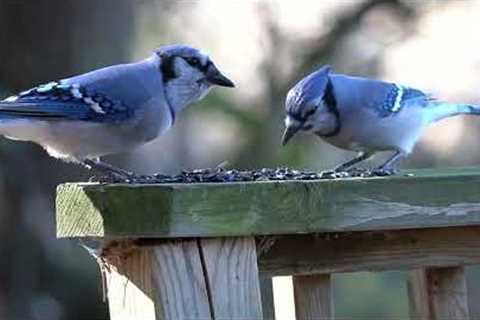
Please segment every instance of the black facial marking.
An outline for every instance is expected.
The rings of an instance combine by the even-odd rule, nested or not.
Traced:
[[[323,99],[326,106],[331,110],[337,110],[336,112],[338,113],[337,107],[337,103],[333,90],[333,86],[330,80],[329,80],[326,87]]]
[[[303,122],[302,123],[306,121],[306,119],[299,114],[298,113],[294,113],[289,111],[287,111],[287,115],[291,118],[299,122]]]
[[[335,128],[330,132],[326,134],[323,134],[320,136],[325,137],[332,137],[338,135],[341,129],[340,115],[337,106],[337,102],[334,93],[334,89],[332,84],[330,80],[329,80],[325,89],[325,91],[323,99],[324,104],[335,117],[336,121]]]
[[[199,59],[195,57],[185,57],[183,58],[190,66],[198,68],[199,67],[201,63]]]
[[[196,57],[192,57],[188,56],[190,57],[182,57],[189,65],[195,68],[204,73],[206,72],[208,68],[208,67],[213,63],[209,60],[208,59],[205,65],[202,65],[202,63],[200,59]]]
[[[287,114],[293,119],[303,123],[307,121],[309,117],[311,117],[316,111],[316,107],[315,107],[302,114],[298,112],[291,112],[287,111]]]
[[[160,55],[161,59],[161,65],[160,67],[163,78],[163,80],[165,83],[171,80],[176,78],[176,75],[174,69],[174,58],[173,56],[165,55]]]

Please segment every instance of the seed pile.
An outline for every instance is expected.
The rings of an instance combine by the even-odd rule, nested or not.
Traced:
[[[161,174],[147,175],[134,175],[126,181],[121,181],[107,177],[94,178],[95,181],[112,183],[117,182],[141,184],[180,183],[222,183],[237,182],[260,181],[274,181],[295,180],[300,181],[324,179],[350,178],[357,177],[371,177],[388,175],[393,173],[375,171],[364,169],[356,168],[343,172],[326,171],[320,172],[287,168],[266,168],[254,170],[242,170],[218,168],[208,168],[206,169],[197,169],[190,171],[183,171],[179,174],[170,176]]]

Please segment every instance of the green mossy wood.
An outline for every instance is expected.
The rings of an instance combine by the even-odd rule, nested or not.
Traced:
[[[152,237],[156,238],[201,237],[249,235],[296,234],[322,232],[396,229],[480,225],[480,168],[436,169],[402,171],[411,175],[382,178],[350,179],[311,181],[255,182],[220,184],[108,185],[87,183],[65,184],[57,188],[57,236],[62,237],[81,237],[85,236],[117,238]]]

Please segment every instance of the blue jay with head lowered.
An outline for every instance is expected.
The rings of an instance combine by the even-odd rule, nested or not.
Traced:
[[[183,109],[204,97],[213,85],[234,87],[233,83],[219,71],[207,54],[197,49],[183,45],[170,45],[156,49],[149,58],[136,63],[116,65],[58,81],[45,84],[0,101],[0,134],[12,139],[37,142],[52,156],[68,161],[79,163],[102,172],[125,178],[129,176],[129,172],[100,161],[100,157],[110,154],[128,151],[152,140],[173,126],[176,118]]]
[[[393,174],[398,161],[410,153],[428,125],[444,118],[462,114],[480,115],[480,106],[467,104],[455,104],[436,100],[419,90],[398,84],[332,73],[330,66],[324,66],[298,82],[288,93],[286,100],[285,130],[282,143],[284,145],[299,131],[312,133],[338,148],[357,152],[358,156],[351,160],[336,167],[334,171],[343,171],[381,151],[390,151],[394,154],[376,170],[383,174]]]

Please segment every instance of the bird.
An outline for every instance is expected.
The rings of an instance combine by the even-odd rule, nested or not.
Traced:
[[[101,157],[111,154],[126,152],[153,140],[173,126],[178,115],[188,106],[202,99],[214,85],[226,87],[235,87],[234,83],[220,72],[208,54],[199,49],[184,44],[173,44],[157,48],[145,59],[134,63],[113,65],[83,74],[43,84],[0,101],[0,134],[10,139],[35,142],[41,146],[53,157],[78,164],[118,178],[127,179],[132,173],[102,161]]]
[[[341,149],[356,152],[356,157],[335,167],[332,171],[337,172],[345,171],[380,152],[390,152],[391,156],[373,171],[381,175],[388,175],[396,173],[399,162],[411,153],[420,137],[429,125],[442,119],[459,115],[480,115],[480,106],[472,104],[454,103],[439,100],[423,91],[404,85],[372,79],[334,73],[330,65],[325,65],[302,79],[289,90],[285,102],[286,115],[284,120],[285,130],[282,139],[283,146],[298,132],[312,133],[331,145]]]

